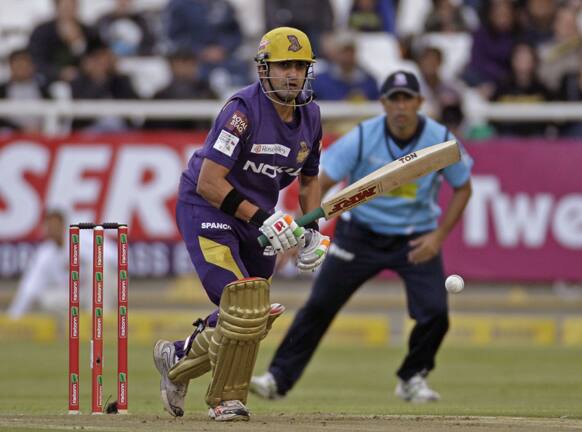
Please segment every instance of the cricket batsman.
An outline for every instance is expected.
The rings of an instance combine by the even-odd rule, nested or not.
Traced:
[[[299,228],[292,216],[274,210],[280,191],[298,177],[300,186],[299,202],[303,212],[308,212],[320,206],[320,189],[318,178],[322,132],[319,107],[313,102],[312,86],[314,57],[309,38],[296,28],[280,27],[266,33],[261,39],[256,57],[258,81],[234,94],[226,103],[218,115],[202,149],[195,152],[181,177],[176,212],[177,225],[202,284],[210,300],[219,307],[207,317],[196,321],[194,332],[185,339],[174,342],[158,340],[154,348],[154,362],[161,376],[160,389],[164,409],[174,416],[182,416],[189,381],[211,370],[212,378],[206,394],[210,418],[216,421],[249,420],[249,411],[245,404],[260,342],[267,334],[273,322],[285,310],[282,305],[270,303],[269,292],[277,254],[298,247],[297,264],[300,271],[313,271],[324,261],[330,239],[319,233],[317,224]],[[265,248],[260,247],[256,238],[263,233],[271,244]]]

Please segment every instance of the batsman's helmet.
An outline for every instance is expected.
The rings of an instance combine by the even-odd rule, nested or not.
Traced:
[[[265,62],[302,61],[314,64],[315,60],[310,41],[305,33],[295,28],[289,27],[278,27],[266,33],[262,38],[259,45],[258,52],[255,59],[258,63]]]

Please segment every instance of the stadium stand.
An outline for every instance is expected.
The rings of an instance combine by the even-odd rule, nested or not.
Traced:
[[[479,127],[489,120],[516,120],[520,121],[561,118],[579,121],[577,105],[519,104],[520,110],[512,110],[513,105],[492,104],[486,99],[495,93],[490,90],[485,97],[480,88],[468,88],[460,78],[470,58],[473,41],[471,32],[424,32],[425,23],[431,16],[435,2],[428,0],[403,1],[391,0],[377,0],[397,8],[396,34],[362,32],[356,35],[358,62],[381,83],[387,74],[398,68],[420,72],[415,60],[419,51],[427,47],[436,47],[443,53],[443,61],[439,71],[441,79],[458,84],[461,89],[466,123]],[[129,75],[140,98],[148,99],[167,84],[170,78],[169,68],[165,57],[168,47],[164,33],[163,12],[170,0],[132,0],[133,9],[146,17],[157,40],[152,56],[120,57],[117,62],[119,72]],[[17,2],[0,2],[0,83],[6,82],[9,76],[8,57],[10,53],[27,45],[29,36],[34,27],[53,16],[53,0],[21,0]],[[237,51],[239,58],[247,60],[249,80],[253,77],[252,59],[259,37],[265,30],[265,0],[227,0],[234,8],[244,40]],[[87,26],[93,26],[101,16],[113,10],[117,0],[78,0],[80,20]],[[547,37],[551,38],[548,21],[551,17],[564,19],[564,11],[575,16],[577,41],[581,40],[580,35],[581,20],[579,1],[561,0],[556,2],[559,7],[548,8],[544,18]],[[529,0],[520,0],[512,2],[520,7],[515,30],[519,37],[532,38],[531,22],[536,3]],[[334,33],[346,30],[354,0],[329,0],[333,10]],[[209,77],[213,90],[223,98],[231,92],[235,83],[219,70]],[[450,4],[469,18],[468,27],[474,29],[478,24],[479,15],[474,9],[476,1],[448,0]],[[341,117],[342,105],[331,104],[324,116]],[[48,117],[55,116],[55,109],[47,102],[36,108],[36,112],[46,112]],[[360,117],[375,110],[372,103],[368,106],[359,104],[356,111]],[[53,98],[57,92],[62,100],[67,98],[67,92],[60,83],[57,90],[51,88],[49,93]],[[571,75],[578,69],[571,65],[567,70]],[[555,76],[554,82],[560,84],[564,76]],[[151,108],[150,115],[162,115]],[[212,113],[203,113],[204,118],[210,117]],[[326,60],[318,53],[323,65]],[[546,48],[540,44],[539,53]],[[562,94],[555,94],[558,101]]]

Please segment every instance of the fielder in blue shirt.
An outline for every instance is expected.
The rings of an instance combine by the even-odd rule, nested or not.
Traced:
[[[399,380],[395,392],[398,397],[411,402],[439,401],[440,395],[428,386],[426,377],[435,366],[435,357],[449,326],[447,298],[441,252],[442,244],[459,219],[471,195],[470,171],[473,161],[463,149],[461,161],[438,172],[430,174],[343,214],[338,222],[333,243],[317,277],[309,299],[299,311],[265,374],[251,379],[251,391],[267,399],[282,398],[297,382],[334,317],[355,291],[368,280],[386,269],[396,272],[403,280],[406,288],[408,311],[415,324],[410,335],[408,352],[397,373]],[[417,77],[408,72],[398,71],[388,76],[381,89],[381,102],[386,113],[365,121],[337,141],[322,155],[320,179],[323,194],[339,181],[355,182],[380,167],[408,153],[455,138],[442,124],[417,113],[423,101]],[[443,179],[453,187],[453,196],[443,215],[437,201],[438,191]]]

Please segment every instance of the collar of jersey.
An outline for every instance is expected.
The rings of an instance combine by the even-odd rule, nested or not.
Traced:
[[[384,121],[384,136],[387,149],[392,159],[395,160],[404,155],[413,152],[418,144],[421,135],[424,129],[426,122],[423,116],[419,115],[418,117],[419,121],[415,132],[411,138],[407,140],[400,140],[392,135],[385,120]],[[392,148],[391,141],[397,149],[397,151],[400,155],[396,155]]]

